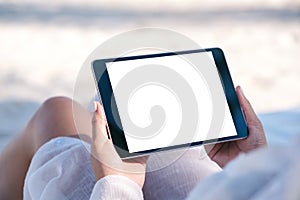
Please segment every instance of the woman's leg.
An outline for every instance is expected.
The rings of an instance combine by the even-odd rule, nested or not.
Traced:
[[[31,119],[23,131],[12,140],[3,151],[0,156],[0,200],[5,199],[23,199],[23,187],[26,174],[33,156],[40,146],[53,138],[61,136],[79,137],[78,133],[83,133],[80,137],[89,142],[91,135],[91,116],[84,108],[70,99],[63,97],[56,97],[46,100]],[[76,117],[80,115],[80,119],[77,119],[75,124],[73,114],[76,111]]]
[[[174,200],[185,199],[198,182],[206,177],[211,175],[220,171],[221,169],[215,162],[210,160],[205,151],[203,147],[196,147],[188,149],[181,149],[168,152],[162,152],[159,154],[154,154],[149,157],[147,164],[147,171],[143,190],[144,194],[144,199],[147,200],[149,199],[154,200],[164,199],[165,200]]]

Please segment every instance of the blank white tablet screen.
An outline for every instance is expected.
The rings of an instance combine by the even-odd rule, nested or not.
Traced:
[[[185,59],[179,55],[156,57],[107,63],[107,69],[116,101],[117,108],[129,112],[126,116],[120,112],[119,114],[128,147],[130,153],[171,146],[188,143],[237,135],[233,120],[229,110],[228,104],[225,105],[225,116],[220,133],[213,137],[208,134],[213,114],[211,95],[205,79],[201,73],[196,69]],[[198,106],[194,109],[198,109],[198,125],[193,137],[174,142],[180,128],[182,120],[182,108],[177,95],[166,85],[153,82],[149,82],[139,85],[131,89],[132,91],[130,96],[125,105],[123,96],[117,92],[118,83],[127,75],[133,71],[142,67],[150,65],[154,65],[166,67],[177,72],[188,84],[194,93]],[[161,106],[165,113],[165,122],[159,131],[147,137],[139,137],[139,133],[133,133],[129,131],[130,122],[141,128],[149,126],[152,122],[150,115],[151,108],[157,105]],[[207,59],[208,55],[212,61],[207,67],[210,69],[214,76],[218,77],[215,87],[223,87],[211,52],[199,52],[185,55],[185,58],[195,56],[199,59]],[[226,101],[224,91],[221,97]],[[147,74],[143,74],[146,81]],[[169,79],[166,74],[166,79]]]

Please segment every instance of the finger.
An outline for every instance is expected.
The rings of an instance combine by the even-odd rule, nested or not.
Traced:
[[[105,119],[103,110],[99,102],[95,102],[95,112],[92,121],[92,129],[93,143],[97,145],[95,146],[102,146],[99,144],[103,144],[106,141],[108,140],[106,130],[106,121]]]
[[[243,111],[248,125],[260,125],[260,121],[257,116],[255,112],[247,98],[245,96],[240,86],[239,85],[236,89],[237,95]]]
[[[207,155],[211,158],[213,158],[213,157],[221,148],[223,144],[224,143],[219,143],[215,144],[208,144],[204,145],[204,149],[205,149]]]
[[[135,163],[146,164],[147,161],[149,157],[148,155],[146,156],[142,156],[138,157],[125,160],[125,162],[130,163]]]

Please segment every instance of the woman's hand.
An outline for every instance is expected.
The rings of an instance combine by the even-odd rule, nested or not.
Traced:
[[[97,180],[109,175],[121,175],[126,177],[130,179],[136,183],[142,188],[144,183],[145,177],[145,171],[147,158],[143,157],[135,158],[124,161],[121,159],[115,150],[112,141],[108,137],[106,128],[107,124],[104,114],[103,109],[99,102],[96,102],[95,105],[96,110],[92,122],[92,135],[93,135],[91,147],[91,161],[94,172]]]
[[[263,147],[267,145],[266,138],[264,132],[263,127],[260,121],[257,117],[249,101],[246,99],[240,86],[236,88],[237,95],[243,111],[245,116],[248,128],[249,134],[247,138],[235,141],[226,142],[213,145],[206,145],[205,148],[208,153],[209,157],[214,161],[220,166],[223,167],[230,161],[236,157],[239,153],[244,152],[246,153],[257,148]]]

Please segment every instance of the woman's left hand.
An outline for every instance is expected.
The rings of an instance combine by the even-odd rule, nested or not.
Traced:
[[[206,151],[207,151],[210,158],[217,163],[220,167],[224,167],[228,163],[235,158],[241,153],[246,153],[255,149],[265,147],[267,146],[266,138],[262,124],[255,113],[250,103],[246,97],[245,98],[243,91],[239,85],[236,90],[238,98],[245,116],[249,132],[249,134],[247,138],[239,140],[226,142],[215,144],[205,146]]]
[[[92,122],[92,132],[91,157],[91,163],[97,180],[109,175],[121,175],[126,177],[130,179],[136,183],[142,188],[145,180],[145,172],[147,157],[141,157],[130,159],[123,161],[116,152],[112,142],[108,137],[106,128],[107,124],[104,114],[103,109],[99,102],[95,102],[95,106],[96,110],[93,117]]]

